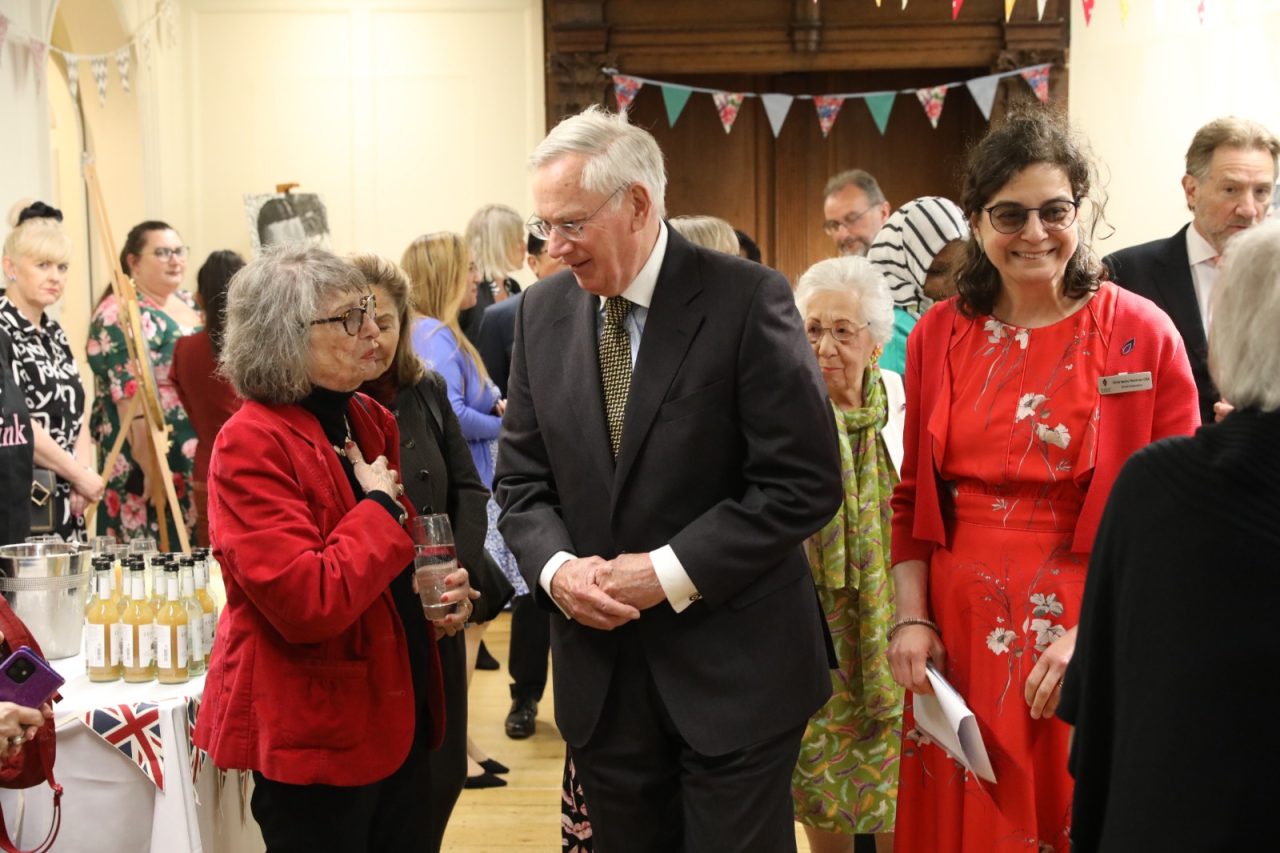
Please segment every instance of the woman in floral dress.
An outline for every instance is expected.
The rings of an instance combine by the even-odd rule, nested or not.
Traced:
[[[1072,785],[1067,769],[1068,727],[1053,716],[1074,644],[1089,551],[1111,485],[1126,458],[1153,439],[1192,433],[1198,421],[1196,393],[1180,338],[1167,316],[1149,301],[1102,281],[1077,215],[1091,188],[1093,169],[1080,143],[1060,119],[1038,106],[1014,113],[972,151],[961,202],[973,230],[958,280],[959,295],[927,312],[909,339],[906,383],[908,395],[902,480],[893,497],[893,567],[896,612],[888,658],[896,680],[914,694],[931,694],[927,662],[958,690],[974,713],[997,780],[983,783],[917,729],[910,703],[904,716],[896,840],[898,851],[1064,852],[1069,849]],[[1124,393],[1099,393],[1118,374],[1134,374]]]
[[[170,433],[167,457],[188,537],[193,533],[196,519],[190,488],[197,438],[169,375],[176,340],[199,329],[203,323],[191,294],[180,289],[185,275],[187,250],[177,232],[164,222],[146,221],[132,228],[121,253],[121,265],[136,286],[143,334],[146,339],[160,404]],[[130,359],[116,296],[109,292],[96,307],[90,324],[87,355],[97,386],[90,424],[104,461],[110,451],[132,398],[138,393],[138,379]],[[100,534],[114,534],[120,542],[144,535],[160,541],[158,515],[148,500],[151,460],[144,454],[141,465],[135,447],[143,447],[149,440],[140,407],[127,427],[130,435],[110,473],[98,525]],[[179,548],[173,513],[166,512],[169,549]]]

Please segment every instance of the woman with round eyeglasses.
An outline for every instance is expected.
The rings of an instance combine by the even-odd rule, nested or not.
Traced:
[[[191,293],[181,289],[186,274],[188,251],[177,231],[162,221],[146,221],[130,229],[120,255],[120,265],[136,286],[142,329],[150,354],[159,401],[169,430],[167,456],[183,518],[179,520],[191,536],[196,525],[195,506],[191,491],[197,436],[169,374],[177,340],[202,328],[203,320]],[[130,360],[116,295],[109,290],[95,309],[90,323],[87,356],[97,384],[90,425],[98,444],[103,464],[140,385]],[[124,426],[129,436],[113,469],[108,472],[102,510],[97,514],[99,535],[113,534],[120,542],[141,536],[159,537],[159,522],[155,507],[150,501],[155,472],[146,423],[140,406]],[[177,527],[171,513],[165,512],[170,547],[177,548]]]
[[[895,609],[888,656],[894,679],[913,694],[904,713],[896,838],[897,850],[995,852],[1069,850],[1072,785],[1067,769],[1069,727],[1054,717],[1075,640],[1086,570],[1101,512],[1120,467],[1133,453],[1157,438],[1190,434],[1197,424],[1197,397],[1182,341],[1168,317],[1151,302],[1100,280],[1101,267],[1088,246],[1097,206],[1088,201],[1096,174],[1082,143],[1059,117],[1037,105],[1016,110],[972,150],[960,204],[972,230],[957,278],[958,294],[925,313],[909,339],[906,366],[907,407],[901,484],[894,491],[892,553]],[[933,693],[934,673],[953,685],[974,713],[996,781],[981,780],[944,751],[916,722],[915,704]]]

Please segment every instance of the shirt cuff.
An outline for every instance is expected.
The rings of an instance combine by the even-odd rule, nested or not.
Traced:
[[[576,557],[569,552],[559,551],[554,554],[546,563],[540,573],[538,582],[540,587],[566,618],[570,617],[559,607],[551,593],[551,580],[562,565]]]
[[[702,597],[670,545],[667,545],[649,553],[655,573],[668,601],[675,612],[678,614]]]
[[[376,490],[366,493],[365,497],[383,507],[395,520],[397,524],[403,525],[406,519],[407,512],[401,504],[386,493],[380,490]]]

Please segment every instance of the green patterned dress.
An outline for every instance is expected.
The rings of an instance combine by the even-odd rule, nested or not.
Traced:
[[[865,407],[848,411],[835,408],[845,500],[835,518],[804,544],[835,647],[839,668],[832,671],[833,696],[807,725],[792,783],[796,820],[819,830],[845,834],[892,832],[895,822],[903,695],[891,676],[887,659],[887,634],[893,611],[889,560],[891,495],[898,478],[880,433],[887,421],[886,395],[877,366],[872,365],[864,378]]]
[[[139,293],[142,329],[148,344],[161,407],[170,430],[170,445],[167,456],[187,533],[191,537],[196,521],[191,487],[197,436],[169,376],[176,340],[199,329],[184,327]],[[118,402],[136,393],[137,379],[130,362],[116,298],[112,293],[102,301],[92,315],[87,346],[88,361],[95,378],[96,392],[89,425],[100,450],[100,463],[104,463],[119,430]],[[107,480],[106,489],[97,518],[98,534],[113,534],[124,543],[137,536],[150,536],[160,543],[157,513],[141,493],[141,476],[127,441]],[[179,549],[174,519],[166,512],[170,551]],[[194,299],[187,293],[180,290],[178,296],[195,309]]]

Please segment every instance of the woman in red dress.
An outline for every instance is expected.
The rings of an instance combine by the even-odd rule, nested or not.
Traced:
[[[1064,671],[1073,651],[1088,557],[1102,507],[1119,468],[1131,453],[1159,437],[1190,434],[1197,423],[1196,393],[1182,342],[1167,315],[1142,298],[1104,282],[1077,215],[1091,188],[1094,170],[1080,143],[1061,119],[1038,107],[1015,114],[981,141],[971,155],[961,204],[973,230],[958,280],[959,295],[926,313],[908,341],[903,476],[892,501],[895,604],[889,659],[895,679],[914,694],[930,694],[927,661],[958,690],[974,713],[994,769],[995,784],[979,780],[917,729],[910,699],[904,721],[896,842],[898,851],[1067,852],[1072,791],[1067,768],[1068,726],[1054,718]],[[1100,379],[1133,373],[1125,393],[1101,394]]]

